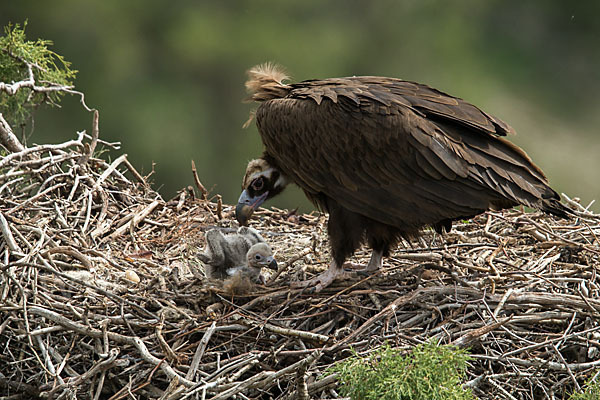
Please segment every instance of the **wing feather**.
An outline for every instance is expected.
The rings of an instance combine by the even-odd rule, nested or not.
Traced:
[[[323,194],[333,198],[345,208],[386,224],[392,224],[401,229],[409,229],[449,219],[474,215],[494,206],[506,207],[520,203],[536,207],[542,207],[542,198],[558,199],[557,194],[548,187],[543,174],[522,150],[499,137],[511,131],[509,126],[466,102],[423,85],[386,78],[364,77],[311,81],[288,85],[291,89],[284,98],[264,101],[256,112],[257,124],[268,155],[278,163],[278,167],[305,191],[312,200]]]

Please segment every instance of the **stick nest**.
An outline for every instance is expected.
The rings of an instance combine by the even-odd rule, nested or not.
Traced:
[[[594,375],[600,363],[600,288],[597,276],[600,252],[600,218],[568,198],[579,217],[562,221],[543,214],[513,210],[490,212],[456,225],[444,238],[427,231],[419,241],[402,243],[379,272],[365,277],[355,273],[317,294],[290,289],[290,281],[309,278],[327,268],[329,257],[324,214],[301,215],[278,209],[260,210],[253,224],[273,247],[281,269],[270,276],[267,286],[253,286],[239,290],[205,278],[202,264],[195,256],[204,247],[204,233],[213,227],[234,231],[233,207],[221,204],[220,197],[195,197],[192,188],[183,189],[175,199],[164,201],[122,155],[110,162],[90,154],[88,138],[81,133],[77,139],[62,144],[34,146],[0,159],[0,341],[0,395],[21,398],[77,398],[100,399],[143,398],[179,399],[184,398],[336,398],[336,376],[324,374],[329,366],[352,355],[351,349],[363,354],[384,343],[408,350],[416,344],[431,340],[469,348],[472,355],[466,384],[482,399],[528,399],[568,397]],[[365,248],[357,252],[352,262],[365,265],[371,253]]]

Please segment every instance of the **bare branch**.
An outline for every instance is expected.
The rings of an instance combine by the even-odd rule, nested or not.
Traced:
[[[1,113],[0,114],[0,143],[8,150],[12,152],[20,152],[24,150],[24,146],[20,142],[13,132],[12,129]]]
[[[208,193],[206,189],[201,182],[198,176],[195,164],[193,160],[192,159],[191,164],[192,172],[196,186],[200,191],[202,201],[207,199],[207,193]]]

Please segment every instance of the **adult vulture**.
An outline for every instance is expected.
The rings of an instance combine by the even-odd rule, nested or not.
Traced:
[[[290,181],[298,185],[316,206],[329,213],[328,228],[332,261],[327,271],[311,280],[298,283],[321,290],[343,272],[343,263],[365,239],[374,252],[365,270],[374,271],[382,265],[382,259],[401,237],[416,237],[422,227],[431,226],[440,233],[451,229],[453,220],[469,218],[488,210],[498,210],[522,204],[565,218],[569,210],[560,203],[559,195],[550,188],[543,173],[519,147],[502,138],[513,131],[509,125],[463,100],[422,84],[386,77],[366,76],[311,80],[286,85],[286,75],[273,65],[267,64],[251,68],[246,85],[253,100],[261,103],[255,113],[256,122],[265,148],[262,158],[249,162],[243,181],[243,190],[236,209],[236,218],[244,225],[256,207],[282,191]]]

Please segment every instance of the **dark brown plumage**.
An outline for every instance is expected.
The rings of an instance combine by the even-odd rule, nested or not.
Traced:
[[[285,75],[269,65],[252,68],[247,86],[254,100],[261,102],[254,116],[265,148],[262,158],[249,163],[237,211],[238,219],[243,223],[256,207],[282,190],[289,181],[297,184],[318,207],[329,212],[329,231],[333,261],[327,273],[308,284],[317,284],[317,290],[329,284],[342,270],[341,266],[365,238],[374,251],[367,269],[374,270],[400,237],[413,237],[425,226],[433,226],[438,232],[450,230],[453,220],[471,217],[490,209],[501,209],[523,204],[564,218],[568,211],[560,202],[558,194],[549,187],[543,173],[520,148],[501,137],[513,132],[510,126],[465,101],[424,85],[392,78],[366,76],[305,81],[293,84],[284,84]]]

